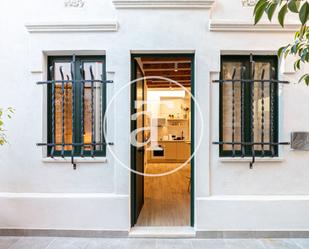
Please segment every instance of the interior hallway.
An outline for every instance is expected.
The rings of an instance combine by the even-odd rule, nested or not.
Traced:
[[[144,200],[144,205],[138,219],[137,226],[190,226],[190,165],[187,165],[179,170],[169,175],[157,177],[145,177]],[[148,163],[146,165],[145,172],[151,174],[157,174],[167,172],[179,167],[182,163]]]

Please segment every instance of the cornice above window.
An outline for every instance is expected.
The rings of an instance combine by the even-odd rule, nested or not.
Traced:
[[[41,33],[62,32],[116,32],[118,29],[118,25],[117,21],[102,21],[104,22],[88,23],[81,23],[77,22],[71,23],[30,23],[25,25],[25,26],[29,33]]]
[[[225,32],[238,32],[236,31],[243,32],[295,32],[298,28],[299,30],[299,24],[293,23],[286,23],[284,28],[282,28],[279,24],[275,23],[260,23],[256,25],[252,24],[254,23],[250,21],[242,21],[234,20],[225,19],[221,20],[210,20],[209,25],[209,29],[210,31]]]
[[[215,0],[113,0],[114,6],[115,4],[116,9],[208,9],[212,8],[212,7],[215,2]]]

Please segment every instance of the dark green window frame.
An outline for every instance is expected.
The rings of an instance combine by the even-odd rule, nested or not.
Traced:
[[[74,123],[74,137],[75,143],[81,143],[82,139],[81,124],[81,103],[82,101],[80,84],[75,84],[74,91],[75,89],[74,105],[75,109],[74,116],[75,116]],[[106,61],[105,56],[75,56],[75,80],[81,80],[80,66],[88,62],[101,62],[102,64],[103,80],[106,80]],[[49,84],[47,87],[47,122],[47,137],[48,143],[52,143],[52,86]],[[48,56],[48,70],[52,66],[55,68],[55,63],[64,62],[72,62],[72,56]],[[106,84],[102,84],[102,96],[101,100],[102,116],[102,120],[104,120],[106,108]],[[102,157],[106,156],[106,145],[102,145],[100,150],[94,150],[94,157]],[[82,146],[74,146],[74,156],[81,156],[81,152]],[[70,150],[64,150],[64,157],[72,157],[72,151]],[[101,142],[105,143],[105,137],[103,131],[104,127],[103,123],[100,124],[102,131],[102,135]],[[83,157],[91,157],[91,152],[87,150],[84,150]],[[53,156],[57,157],[61,157],[61,150],[55,150]],[[51,146],[47,146],[47,156],[50,157],[52,148]],[[48,71],[48,80],[52,80],[52,76],[49,70]]]
[[[240,63],[246,68],[245,75],[245,79],[251,80],[252,76],[251,60],[258,62],[266,62],[270,63],[272,67],[276,70],[274,79],[277,80],[278,78],[278,60],[277,56],[258,56],[242,55],[238,56],[232,55],[222,55],[221,58],[221,70],[220,79],[223,80],[223,62],[231,62]],[[244,129],[244,138],[245,142],[251,142],[251,133],[252,135],[251,126],[251,92],[252,84],[245,84],[244,94],[245,96],[244,105],[245,127],[241,127],[241,129]],[[278,98],[278,83],[272,83],[273,85],[273,118],[272,122],[273,128],[273,135],[272,139],[274,143],[278,142],[278,115],[279,111]],[[220,141],[223,141],[223,86],[224,85],[220,84],[220,101],[219,113],[219,133]],[[244,156],[249,157],[253,156],[252,149],[251,145],[245,145],[245,154],[243,155],[242,154],[241,150],[236,150],[234,156],[239,157]],[[219,153],[220,157],[233,157],[233,150],[224,150],[222,145],[220,145]],[[264,156],[278,156],[278,146],[276,145],[272,148],[274,148],[274,154],[272,154],[271,150],[265,150],[263,157]],[[256,149],[254,153],[256,157],[262,157],[262,151]]]

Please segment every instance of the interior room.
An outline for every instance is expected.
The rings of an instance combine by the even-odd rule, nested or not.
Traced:
[[[144,203],[137,220],[137,226],[190,226],[190,221],[191,171],[190,167],[191,141],[191,59],[183,57],[155,57],[151,58],[147,57],[136,58],[141,74],[147,78],[144,82],[144,98],[147,104],[145,108],[147,115],[144,115],[144,126],[151,128],[144,133],[145,141],[149,141],[144,149],[144,172],[147,174],[162,174],[166,173],[166,175],[153,177],[144,176]],[[167,80],[163,78],[171,79],[172,81]]]

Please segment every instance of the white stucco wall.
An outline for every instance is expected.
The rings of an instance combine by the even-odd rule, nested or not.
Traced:
[[[195,92],[204,116],[204,138],[195,159],[195,197],[195,230],[309,230],[309,221],[306,214],[309,201],[308,161],[309,153],[291,151],[288,146],[281,149],[280,160],[258,162],[251,171],[247,162],[222,162],[218,156],[218,147],[210,143],[218,138],[218,86],[209,82],[219,77],[220,63],[220,54],[243,53],[275,54],[277,48],[289,42],[293,37],[293,32],[273,31],[266,27],[263,31],[246,30],[242,31],[209,31],[209,20],[235,24],[234,29],[243,23],[251,24],[252,8],[243,8],[239,0],[216,0],[211,9],[174,8],[146,9],[116,9],[111,0],[85,0],[84,8],[64,8],[64,0],[33,0],[16,2],[5,0],[1,2],[0,29],[0,70],[1,76],[0,107],[13,106],[16,110],[13,119],[7,122],[9,144],[0,148],[0,211],[0,228],[120,230],[128,231],[130,227],[130,184],[129,172],[120,166],[108,151],[105,162],[80,163],[74,172],[70,163],[57,163],[44,161],[44,151],[35,144],[43,140],[46,134],[44,95],[44,88],[36,85],[36,81],[46,79],[46,56],[66,54],[106,54],[108,77],[113,78],[114,84],[108,86],[108,101],[115,92],[130,80],[130,51],[175,52],[195,52]],[[280,139],[288,142],[290,131],[307,130],[309,90],[304,86],[295,84],[283,87],[280,97]],[[129,94],[127,90],[113,106],[114,114],[108,118],[108,140],[115,143],[113,147],[123,162],[129,163],[129,135],[130,125]],[[118,31],[74,32],[27,32],[26,24],[90,24],[115,23],[119,24]],[[292,72],[289,61],[280,68],[280,78],[296,82],[297,76]],[[196,138],[200,137],[201,122],[196,119]],[[294,20],[291,18],[287,21],[293,24]]]

